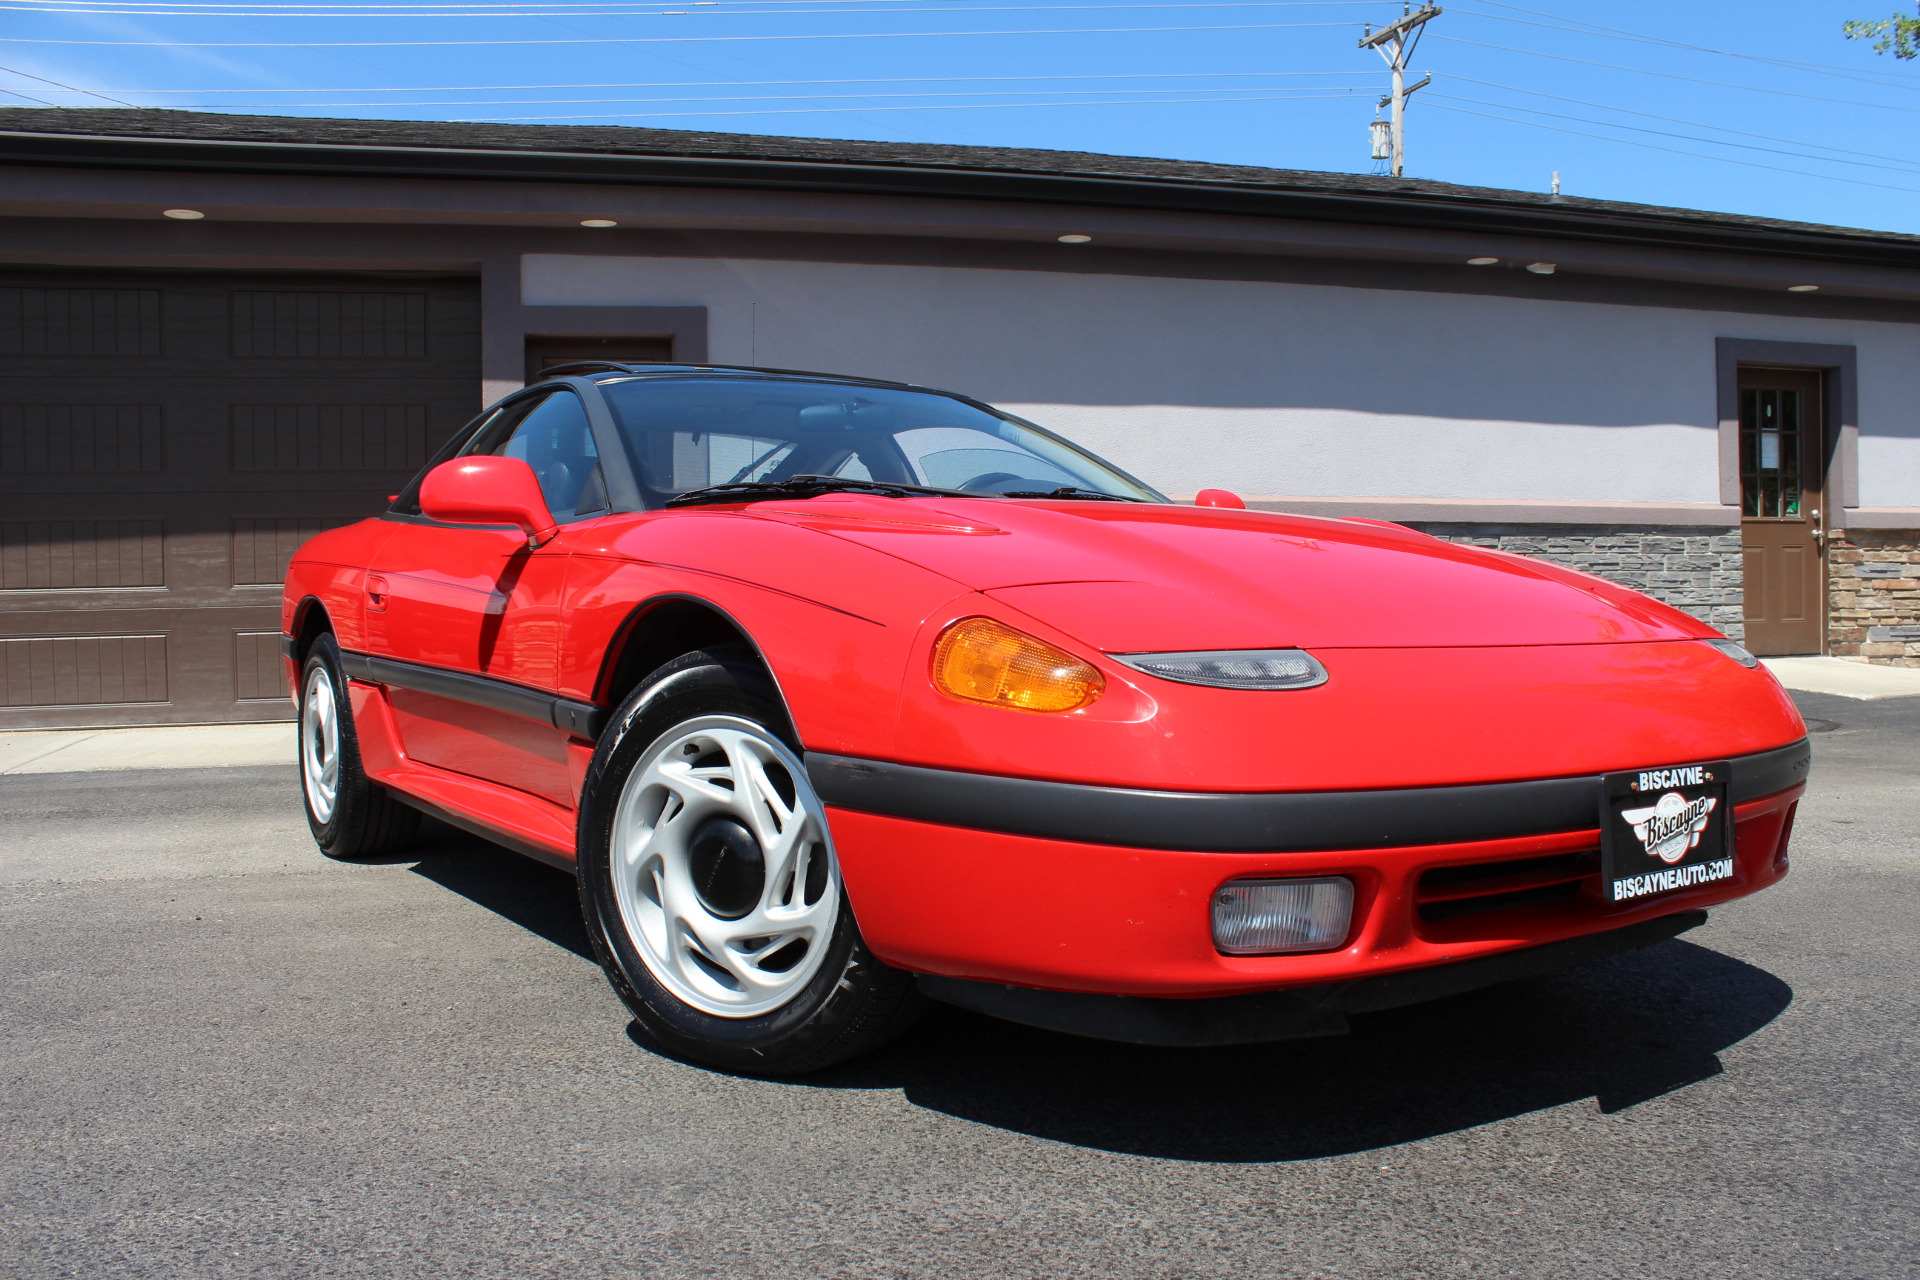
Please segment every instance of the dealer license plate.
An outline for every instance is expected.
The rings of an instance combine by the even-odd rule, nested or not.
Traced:
[[[1603,780],[1602,825],[1603,895],[1610,902],[1632,902],[1734,877],[1732,830],[1727,801],[1728,761],[1660,767],[1606,775]]]

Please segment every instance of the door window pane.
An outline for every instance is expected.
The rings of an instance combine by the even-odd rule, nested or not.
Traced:
[[[563,522],[608,510],[609,503],[595,443],[582,402],[574,392],[562,390],[541,398],[523,413],[503,418],[496,428],[477,441],[472,453],[520,458],[534,471],[553,517]]]
[[[1801,515],[1800,426],[1803,392],[1789,389],[1746,389],[1741,394],[1740,455],[1743,515],[1758,518],[1797,518]]]

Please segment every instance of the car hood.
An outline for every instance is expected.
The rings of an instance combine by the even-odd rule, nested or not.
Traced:
[[[888,498],[850,494],[750,509],[755,516],[799,524],[903,558],[966,585],[1107,652],[1259,647],[1378,648],[1630,643],[1718,636],[1714,629],[1664,604],[1596,578],[1528,558],[1446,542],[1394,524],[1252,511],[1125,503]]]

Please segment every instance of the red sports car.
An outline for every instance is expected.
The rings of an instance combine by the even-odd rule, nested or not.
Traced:
[[[313,538],[292,561],[282,612],[309,822],[324,852],[349,859],[403,848],[424,813],[576,873],[587,927],[612,982],[642,1024],[670,1050],[729,1069],[798,1073],[848,1058],[898,1034],[931,998],[1035,1025],[1141,1043],[1220,1044],[1340,1033],[1349,1017],[1643,946],[1701,923],[1705,908],[1778,881],[1810,758],[1803,722],[1779,685],[1744,649],[1683,613],[1598,578],[1372,521],[1256,513],[1216,490],[1185,507],[1050,432],[961,396],[885,382],[756,368],[572,365],[497,404],[456,436],[385,515]]]

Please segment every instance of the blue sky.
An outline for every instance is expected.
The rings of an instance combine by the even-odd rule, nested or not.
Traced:
[[[672,0],[661,6],[609,0],[343,0],[343,4],[187,0],[2,0],[8,9],[0,76],[14,103],[109,104],[86,89],[126,104],[274,114],[646,125],[706,130],[1064,149],[1371,173],[1366,130],[1387,77],[1377,54],[1355,47],[1363,25],[1399,15],[1398,0],[1119,0]],[[1841,37],[1843,19],[1886,17],[1897,0],[1614,0],[1606,6],[1464,0],[1430,24],[1412,65],[1435,78],[1409,109],[1409,175],[1476,185],[1544,191],[1556,169],[1570,194],[1920,233],[1920,64],[1899,62]]]

